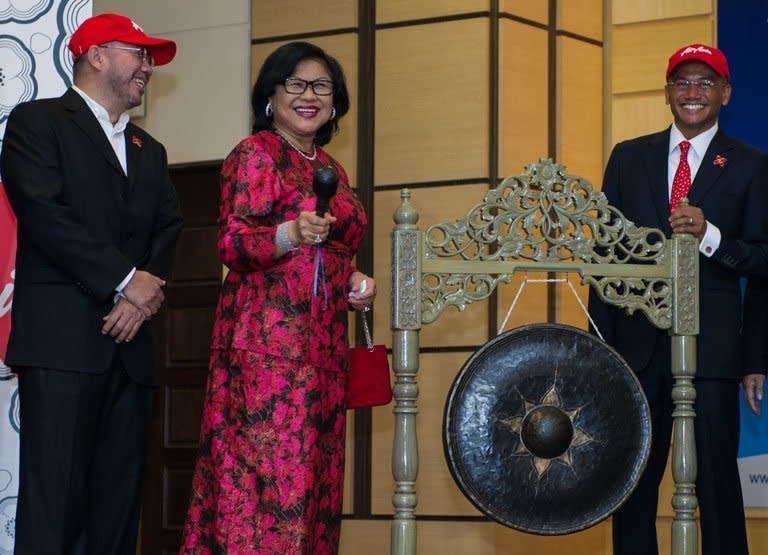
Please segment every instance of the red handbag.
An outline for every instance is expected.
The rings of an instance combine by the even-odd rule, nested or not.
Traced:
[[[361,315],[367,346],[350,348],[349,368],[347,373],[346,402],[347,409],[355,409],[389,404],[392,399],[392,393],[388,360],[385,345],[373,345],[365,311]]]

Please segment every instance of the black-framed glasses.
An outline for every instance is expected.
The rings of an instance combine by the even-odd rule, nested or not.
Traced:
[[[326,79],[318,79],[310,81],[295,77],[288,77],[283,83],[285,90],[288,94],[297,95],[303,94],[307,89],[307,87],[311,87],[315,95],[320,96],[328,96],[333,94],[333,81]]]
[[[678,80],[669,81],[667,85],[679,91],[687,90],[689,87],[693,87],[700,91],[705,92],[711,91],[718,84],[713,81],[708,79],[695,80],[677,79]]]
[[[132,46],[127,46],[107,44],[98,45],[102,48],[106,48],[122,50],[134,53],[142,62],[147,64],[154,67],[154,61],[153,57],[151,53],[146,47]]]

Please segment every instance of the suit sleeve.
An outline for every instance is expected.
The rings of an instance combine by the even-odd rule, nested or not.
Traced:
[[[161,181],[162,185],[158,192],[159,198],[153,223],[153,232],[151,240],[149,259],[144,269],[154,275],[166,280],[170,279],[171,270],[176,242],[183,225],[183,220],[177,195],[169,176],[166,149],[160,144],[161,153],[160,172],[163,177]]]
[[[272,220],[272,208],[280,193],[280,180],[272,160],[260,153],[255,151],[243,142],[228,156],[223,165],[220,180],[221,190],[218,249],[221,262],[230,269],[242,272],[262,270],[274,266],[276,253],[275,240],[276,226]]]
[[[10,203],[18,218],[18,224],[25,240],[41,251],[59,268],[72,278],[74,282],[83,285],[95,296],[102,300],[114,293],[114,289],[129,273],[134,265],[110,242],[92,236],[75,214],[68,203],[59,155],[58,138],[46,112],[33,105],[23,105],[13,110],[8,120],[0,165],[4,183]]]
[[[765,373],[768,368],[768,280],[750,279],[747,283],[743,309],[742,330],[741,338],[744,356],[743,365],[743,374]]]
[[[748,186],[741,217],[743,224],[741,236],[737,238],[724,235],[714,257],[718,262],[747,277],[745,297],[742,309],[742,330],[743,374],[764,373],[768,367],[768,277],[768,210],[768,155],[760,152],[757,167]]]
[[[728,236],[724,232],[719,246],[713,256],[715,260],[732,270],[742,275],[762,279],[768,278],[768,212],[766,208],[768,204],[768,155],[761,153],[756,170],[751,177],[743,207],[741,218],[743,225],[742,231],[739,237]]]
[[[608,305],[600,299],[594,288],[590,287],[589,293],[588,310],[594,324],[590,323],[590,329],[594,334],[598,329],[605,342],[611,345],[615,345],[615,325],[618,309],[614,306]],[[619,189],[620,171],[620,149],[621,145],[617,145],[612,152],[605,171],[602,187],[602,191],[606,196],[609,204],[621,210]]]

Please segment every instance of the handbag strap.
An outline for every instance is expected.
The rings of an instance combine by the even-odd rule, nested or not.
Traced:
[[[371,334],[368,323],[366,314],[371,308],[367,306],[360,312],[363,325],[363,328],[366,341],[367,347],[369,351],[373,351],[374,347]]]

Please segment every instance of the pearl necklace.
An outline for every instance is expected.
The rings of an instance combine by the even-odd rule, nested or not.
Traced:
[[[273,130],[284,139],[290,146],[304,158],[310,161],[314,161],[317,157],[317,151],[316,146],[313,142],[313,150],[311,155],[307,154],[299,148],[285,135],[280,131],[276,128]]]

